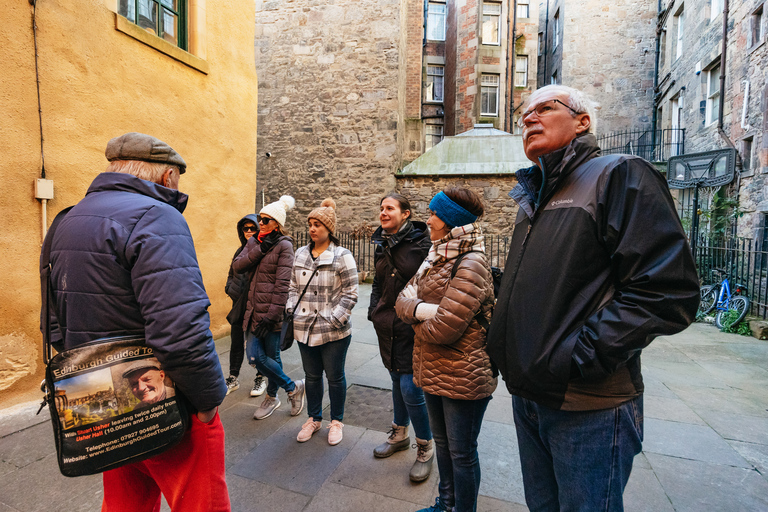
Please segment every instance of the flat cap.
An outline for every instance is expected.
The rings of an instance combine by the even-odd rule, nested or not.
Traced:
[[[152,358],[153,359],[146,359],[139,361],[135,362],[128,366],[122,374],[123,378],[128,378],[129,375],[135,372],[143,370],[161,370],[160,363],[156,359]]]
[[[105,154],[108,161],[119,160],[136,160],[168,164],[178,166],[181,174],[185,173],[186,169],[186,163],[180,155],[166,143],[152,136],[135,132],[130,132],[118,137],[111,139],[107,145]]]

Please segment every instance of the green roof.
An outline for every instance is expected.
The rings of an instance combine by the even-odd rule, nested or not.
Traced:
[[[407,176],[512,175],[518,170],[532,165],[525,155],[523,149],[522,136],[514,135],[495,129],[490,125],[475,125],[475,128],[456,136],[447,137],[401,170],[397,175]]]

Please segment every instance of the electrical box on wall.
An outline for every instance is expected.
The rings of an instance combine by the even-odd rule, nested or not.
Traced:
[[[50,200],[54,198],[54,193],[53,180],[41,179],[37,179],[35,185],[35,195],[36,199],[41,199]]]

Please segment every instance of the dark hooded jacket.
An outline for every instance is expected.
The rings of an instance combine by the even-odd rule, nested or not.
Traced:
[[[428,254],[431,243],[428,229],[425,223],[416,221],[409,221],[402,229],[390,237],[385,237],[383,230],[380,226],[371,237],[376,246],[374,260],[376,270],[368,313],[369,320],[373,322],[377,334],[383,363],[388,370],[406,374],[412,373],[414,338],[414,329],[399,319],[395,313],[395,304],[398,294],[415,273]]]
[[[130,334],[143,335],[165,371],[197,410],[210,410],[221,403],[226,393],[226,387],[209,325],[209,300],[205,291],[190,231],[182,213],[187,203],[187,196],[181,192],[146,181],[129,174],[105,172],[95,178],[83,199],[62,219],[51,243],[51,278],[58,326],[51,337],[67,350],[102,337]]]
[[[235,259],[232,264],[233,270],[237,273],[250,275],[247,297],[247,302],[243,320],[243,332],[252,332],[261,320],[271,324],[273,331],[280,330],[284,311],[288,296],[294,257],[294,251],[290,237],[282,235],[275,231],[266,236],[277,238],[274,245],[264,253],[257,234],[249,239],[242,251]]]
[[[698,279],[691,252],[664,178],[644,159],[627,155],[601,155],[593,135],[585,135],[575,138],[567,147],[540,158],[540,165],[518,171],[518,184],[509,195],[520,204],[501,287],[488,335],[488,351],[503,377],[510,392],[557,410],[596,410],[614,407],[643,393],[639,353],[657,336],[677,333],[693,322],[699,301]]]
[[[233,304],[232,308],[227,317],[228,322],[232,325],[239,324],[243,322],[247,304],[249,285],[252,273],[248,272],[242,273],[238,273],[234,271],[233,266],[235,260],[242,251],[246,244],[247,240],[242,230],[243,225],[248,221],[252,222],[258,229],[258,216],[255,214],[250,214],[243,217],[237,224],[237,233],[242,245],[235,252],[231,264],[229,268],[225,291],[232,300]],[[252,235],[257,236],[258,231]]]

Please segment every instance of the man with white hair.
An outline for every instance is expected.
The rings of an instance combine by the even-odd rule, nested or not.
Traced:
[[[656,336],[677,333],[694,321],[699,299],[698,279],[691,252],[664,178],[650,163],[631,155],[601,155],[594,136],[595,116],[593,104],[581,91],[553,84],[532,93],[520,116],[525,154],[535,165],[517,172],[518,185],[509,193],[519,208],[500,291],[488,335],[488,352],[500,371],[512,396],[527,505],[531,511],[588,510],[623,511],[623,494],[635,455],[641,451],[643,434],[643,386],[639,354]]]
[[[167,374],[192,408],[188,429],[179,443],[162,453],[103,473],[103,512],[131,512],[160,510],[162,493],[173,511],[230,511],[230,505],[225,478],[224,431],[217,410],[226,393],[226,386],[210,329],[209,302],[198,265],[192,237],[183,215],[188,196],[178,191],[180,175],[186,171],[186,162],[167,144],[154,137],[139,133],[128,133],[109,141],[105,152],[110,166],[93,180],[84,198],[62,219],[51,241],[51,280],[55,310],[42,311],[58,322],[52,322],[51,340],[57,350],[70,349],[102,337],[141,334],[159,362],[154,369],[155,377]],[[165,394],[163,380],[158,378],[139,394],[139,383],[133,393],[143,401],[160,400]],[[131,378],[145,363],[138,363],[126,371],[125,378]]]

